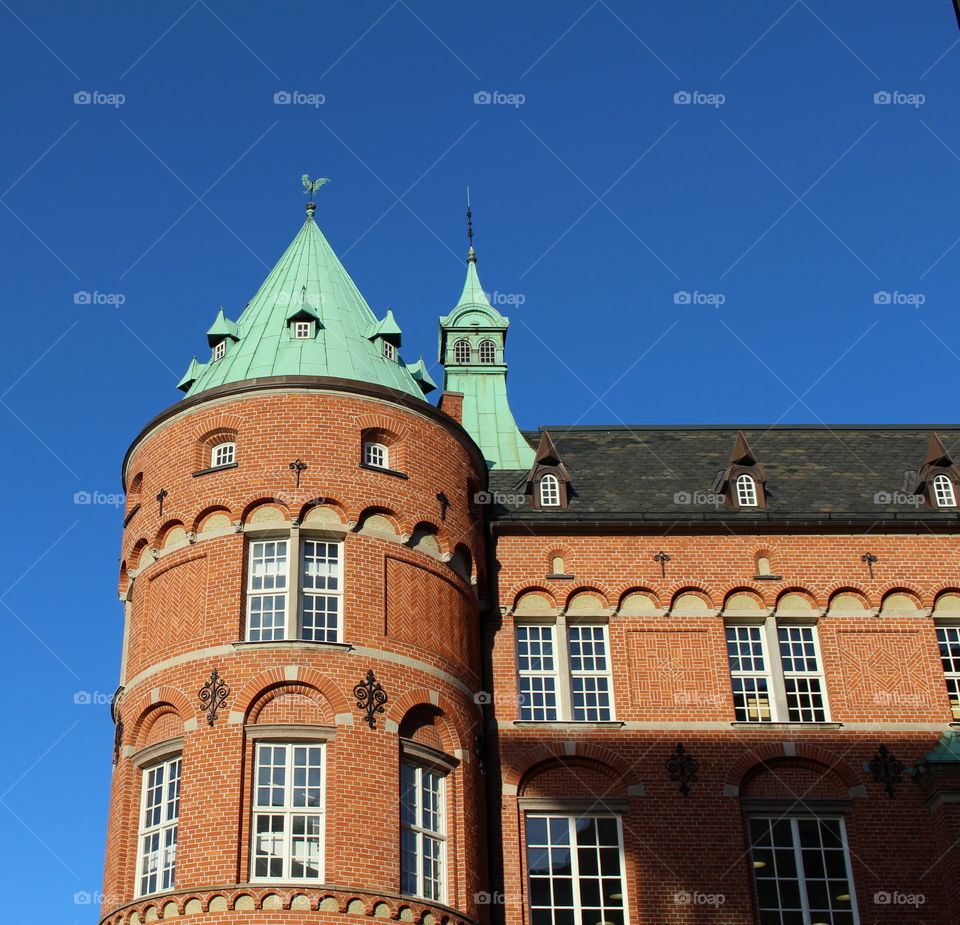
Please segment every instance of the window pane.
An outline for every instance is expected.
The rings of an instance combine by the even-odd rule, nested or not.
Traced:
[[[137,892],[141,895],[174,888],[179,815],[181,759],[176,757],[144,770],[142,777],[142,812],[138,843],[139,849]]]
[[[444,820],[444,777],[423,767],[403,762],[400,767],[401,883],[403,892],[444,902],[445,829]]]

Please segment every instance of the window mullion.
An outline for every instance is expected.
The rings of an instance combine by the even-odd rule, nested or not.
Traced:
[[[302,579],[301,544],[299,527],[295,525],[290,528],[288,551],[287,598],[286,639],[300,639],[300,626],[301,622],[300,605],[300,586]]]
[[[786,692],[780,655],[778,629],[776,620],[773,616],[769,616],[765,619],[763,627],[764,643],[766,651],[766,662],[770,686],[772,703],[771,720],[783,722],[788,721],[789,717]]]
[[[791,831],[799,891],[800,904],[805,925],[812,925],[809,901],[807,891],[806,880],[803,863],[803,854],[801,848],[798,819],[794,817],[790,819]]]
[[[572,685],[568,644],[567,623],[566,616],[562,613],[558,615],[554,630],[555,673],[555,686],[557,690],[557,719],[568,721],[572,719],[572,698],[571,691]]]

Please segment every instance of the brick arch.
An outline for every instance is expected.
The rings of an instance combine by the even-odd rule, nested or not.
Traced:
[[[915,599],[919,610],[929,605],[925,604],[924,601],[928,594],[915,585],[902,582],[897,582],[882,586],[882,590],[878,593],[879,599],[878,605],[882,611],[884,601],[893,594],[898,593],[906,594]]]
[[[760,597],[767,606],[767,595],[771,589],[767,588],[760,582],[747,581],[735,579],[715,586],[716,599],[720,601],[725,601],[732,593],[739,592],[745,592],[752,593]]]
[[[955,594],[960,594],[960,587],[954,582],[942,582],[932,586],[928,590],[929,606],[935,606],[937,599],[944,594],[950,593]]]
[[[791,799],[844,799],[848,797],[850,788],[834,768],[812,759],[801,756],[784,756],[765,760],[747,770],[741,781],[739,790],[741,798]]]
[[[324,496],[317,496],[307,501],[301,506],[297,515],[299,521],[302,522],[312,509],[321,507],[328,508],[336,513],[340,519],[341,523],[346,523],[348,518],[344,504],[336,498]]]
[[[140,537],[134,543],[126,560],[131,563],[130,568],[141,569],[146,563],[142,562],[144,550],[150,547],[150,541],[144,537]]]
[[[552,564],[554,557],[559,557],[563,559],[565,569],[567,568],[574,557],[573,549],[569,545],[561,543],[556,543],[545,548],[544,553],[546,560],[547,566],[552,569]]]
[[[571,602],[576,595],[583,593],[590,594],[594,594],[600,597],[605,608],[611,607],[610,601],[617,599],[616,595],[609,586],[599,583],[593,583],[588,585],[580,585],[574,588],[570,589],[563,600],[563,606],[565,609],[569,607]]]
[[[215,498],[213,499],[208,499],[206,504],[194,517],[189,528],[192,532],[199,532],[203,522],[206,518],[215,513],[222,513],[226,514],[233,520],[232,502],[221,498]]]
[[[532,592],[541,594],[546,597],[554,608],[558,606],[557,597],[545,584],[528,584],[518,583],[508,594],[508,600],[511,600],[510,609],[515,610],[520,599],[527,594]]]
[[[184,723],[196,715],[190,701],[181,690],[168,685],[159,688],[156,699],[151,697],[151,692],[145,692],[132,706],[132,715],[136,716],[132,722],[128,720],[126,724],[130,731],[130,741],[136,749],[149,732],[150,727],[163,712],[175,712]],[[122,701],[117,707],[117,713],[130,715]]]
[[[184,521],[176,517],[172,517],[165,520],[156,533],[153,545],[161,550],[168,534],[174,529],[178,527],[187,530]]]
[[[420,529],[431,535],[436,539],[441,555],[446,554],[450,552],[448,542],[438,525],[428,520],[420,519],[414,523],[412,529],[404,529],[402,533],[409,533],[412,537]]]
[[[401,520],[401,518],[394,510],[383,505],[369,505],[357,511],[349,511],[349,520],[356,522],[358,530],[361,530],[365,519],[371,516],[376,515],[382,516],[388,520],[393,525],[395,532],[399,535],[404,533],[411,532]]]
[[[245,723],[257,723],[262,712],[270,704],[282,697],[290,695],[297,695],[307,698],[317,709],[320,714],[319,724],[333,724],[333,714],[328,700],[314,686],[297,681],[287,681],[282,684],[274,685],[262,690],[246,710]],[[299,720],[308,723],[312,720]]]
[[[822,601],[817,594],[812,591],[808,588],[797,585],[792,585],[778,589],[775,601],[773,606],[779,606],[780,602],[788,595],[793,594],[798,594],[806,598],[810,601],[812,607],[816,609],[822,606]]]
[[[600,764],[605,765],[618,776],[625,786],[629,786],[634,780],[634,770],[632,765],[611,749],[594,743],[584,742],[576,742],[576,755],[567,755],[563,742],[539,742],[532,745],[520,755],[515,763],[504,767],[502,780],[504,785],[513,785],[519,790],[522,782],[534,767],[547,762],[568,761],[572,758],[591,759]]]
[[[867,602],[868,607],[876,606],[875,602],[871,600],[871,596],[867,588],[863,583],[848,581],[838,581],[825,586],[821,595],[827,606],[833,598],[839,594],[846,592],[858,594]]]
[[[274,506],[280,509],[288,523],[291,519],[290,508],[285,498],[274,490],[266,489],[258,489],[243,505],[240,517],[241,522],[246,524],[258,508],[266,506]]]
[[[445,731],[455,740],[450,743],[451,750],[468,747],[469,737],[463,733],[461,718],[462,712],[443,692],[432,692],[424,688],[416,688],[406,692],[387,706],[387,715],[393,717],[399,726],[407,715],[413,710],[419,707],[425,707],[439,714],[444,720]],[[480,722],[479,710],[473,710],[475,724]],[[436,694],[436,704],[431,698]]]
[[[121,600],[125,599],[128,590],[130,586],[130,580],[126,558],[121,563],[119,575],[118,590]]]
[[[392,433],[402,440],[409,439],[410,430],[408,426],[402,419],[391,417],[373,412],[366,412],[355,418],[355,422],[361,431],[370,430],[384,430]]]
[[[677,580],[669,584],[664,588],[663,595],[664,599],[668,599],[672,603],[679,593],[688,591],[700,593],[710,602],[710,606],[715,606],[713,602],[714,595],[712,589],[704,583],[686,580]]]
[[[190,434],[194,440],[199,441],[218,431],[232,431],[236,433],[244,426],[245,422],[243,418],[224,412],[220,412],[200,418]]]
[[[743,753],[733,764],[729,765],[724,780],[725,787],[739,792],[742,784],[752,770],[763,764],[788,758],[798,758],[813,762],[834,771],[848,788],[857,787],[861,782],[860,778],[845,760],[820,746],[799,742],[795,742],[793,746],[794,755],[787,755],[784,750],[784,743],[771,743],[755,747]]]
[[[292,680],[286,676],[285,667],[276,667],[260,673],[247,682],[241,690],[232,698],[231,711],[242,712],[246,720],[252,707],[264,692],[271,688],[292,684],[302,685],[314,689],[328,704],[331,716],[352,711],[352,704],[343,694],[332,680],[315,669],[301,665],[297,665],[298,670],[296,679]]]
[[[540,761],[527,769],[520,778],[517,791],[519,796],[524,796],[529,788],[541,777],[555,770],[568,770],[574,777],[578,777],[577,770],[589,771],[600,774],[604,780],[609,782],[609,789],[602,794],[597,795],[599,801],[606,797],[621,797],[626,795],[626,783],[623,775],[617,775],[616,771],[608,763],[589,756],[571,755],[561,757],[557,756]]]

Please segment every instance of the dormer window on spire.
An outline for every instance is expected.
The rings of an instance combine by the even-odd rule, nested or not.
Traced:
[[[382,342],[382,352],[384,357],[391,361],[395,361],[397,357],[397,350],[396,345],[385,339]]]
[[[454,346],[454,361],[458,363],[469,363],[471,358],[471,347],[469,341],[462,339],[456,342]]]
[[[497,358],[496,344],[490,340],[485,340],[479,344],[479,361],[482,363],[495,363]]]
[[[298,320],[293,322],[292,327],[292,334],[294,339],[309,339],[313,337],[313,330],[314,326],[312,321]]]
[[[732,452],[726,468],[717,472],[711,490],[726,496],[728,504],[735,508],[766,508],[767,498],[764,472],[741,430],[736,435]]]
[[[226,350],[227,339],[225,338],[215,344],[212,349],[212,361],[219,361],[225,356]]]
[[[906,471],[903,487],[908,492],[922,496],[929,506],[936,509],[949,509],[957,507],[957,487],[960,482],[960,470],[937,433],[932,433],[929,440],[925,459],[919,470]]]
[[[932,483],[934,499],[938,508],[951,508],[956,507],[956,497],[953,484],[949,477],[942,473],[935,476]]]
[[[756,483],[753,477],[746,473],[742,473],[737,477],[736,484],[736,498],[738,507],[753,507],[757,506],[757,492]]]

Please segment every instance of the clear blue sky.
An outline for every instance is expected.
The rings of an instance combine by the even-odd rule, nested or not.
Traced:
[[[93,923],[98,910],[73,899],[99,890],[113,737],[106,706],[73,703],[77,691],[112,693],[119,663],[121,610],[115,596],[121,519],[110,505],[75,505],[76,491],[120,492],[119,463],[130,440],[150,417],[179,398],[175,385],[220,305],[235,318],[300,225],[302,172],[334,178],[318,196],[318,221],[375,311],[391,305],[404,329],[406,358],[436,360],[436,318],[452,306],[462,283],[464,186],[472,187],[482,281],[487,289],[514,298],[509,346],[511,401],[522,427],[548,423],[954,423],[959,357],[960,122],[956,113],[960,36],[949,0],[796,0],[666,3],[607,0],[430,3],[420,0],[269,4],[204,0],[149,4],[0,0],[0,85],[4,143],[0,148],[0,293],[4,306],[0,392],[7,533],[0,586],[6,632],[5,759],[0,776],[0,863],[19,887],[2,895],[2,918],[21,923]],[[321,105],[273,102],[280,91],[324,95]],[[78,291],[120,295],[124,304],[76,304]],[[480,91],[502,94],[487,104],[473,102]],[[73,102],[82,91],[100,94],[94,103]],[[873,101],[883,91],[902,94],[886,104]],[[874,293],[901,293],[883,305]]]

